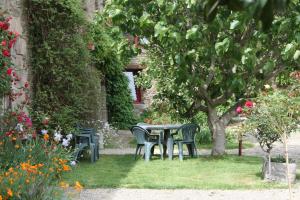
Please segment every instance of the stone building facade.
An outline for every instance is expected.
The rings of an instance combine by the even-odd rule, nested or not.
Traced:
[[[30,52],[28,46],[28,42],[27,21],[26,8],[25,4],[26,0],[0,0],[0,8],[4,11],[6,16],[10,16],[12,17],[10,29],[19,33],[20,33],[20,36],[16,43],[11,51],[11,57],[14,64],[15,69],[21,77],[20,84],[30,83],[31,78],[30,71]],[[96,10],[102,10],[104,5],[104,0],[82,0],[84,10],[88,19],[92,19],[92,18]],[[100,93],[102,97],[101,100],[101,107],[99,111],[99,120],[107,122],[106,96],[105,86],[102,84]],[[9,101],[7,97],[4,97],[2,101],[2,106],[3,110],[9,107],[14,107],[14,105]],[[18,86],[13,86],[13,88],[16,92]],[[21,102],[22,98],[21,96],[20,100]],[[13,103],[17,104],[18,102]]]

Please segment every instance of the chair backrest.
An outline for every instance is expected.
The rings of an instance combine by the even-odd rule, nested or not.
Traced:
[[[182,133],[182,137],[183,141],[189,142],[193,142],[194,140],[194,138],[198,130],[199,132],[200,128],[197,124],[188,123],[190,124],[185,124],[180,127],[177,131]]]
[[[148,138],[150,134],[149,133],[147,130],[142,128],[143,127],[136,126],[132,126],[130,130],[131,130],[132,133],[135,137],[138,145],[139,144],[144,144],[147,140],[148,142]]]

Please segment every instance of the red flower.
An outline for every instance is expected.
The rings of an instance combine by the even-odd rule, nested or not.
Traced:
[[[28,117],[26,117],[25,121],[25,125],[28,127],[32,127],[32,122],[30,118]]]
[[[253,102],[248,100],[245,102],[245,106],[248,108],[252,108],[253,106]]]
[[[2,49],[2,55],[6,57],[10,57],[10,52],[8,50],[4,49],[3,51]]]
[[[1,46],[5,47],[7,44],[6,40],[4,40],[1,42]]]
[[[11,48],[12,48],[12,47],[16,41],[16,38],[14,38],[14,39],[9,41],[9,46],[7,47]]]
[[[8,30],[9,26],[9,23],[5,22],[2,22],[1,20],[0,25],[0,29],[4,30]]]
[[[7,71],[7,75],[11,75],[12,73],[13,68],[12,70],[12,68],[8,68]]]
[[[5,19],[5,22],[9,22],[12,18],[12,16],[8,17]]]
[[[27,81],[24,85],[25,88],[28,88],[29,87],[29,83]]]
[[[239,105],[236,109],[236,113],[241,114],[243,111],[242,107],[240,106]]]

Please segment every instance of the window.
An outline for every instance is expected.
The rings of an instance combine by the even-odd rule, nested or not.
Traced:
[[[123,73],[125,74],[129,81],[129,87],[133,101],[133,102],[137,104],[141,104],[142,102],[142,92],[141,88],[137,87],[134,79],[135,78],[133,77],[138,75],[138,71],[140,71],[141,70],[130,69],[132,70],[128,70],[125,72]]]

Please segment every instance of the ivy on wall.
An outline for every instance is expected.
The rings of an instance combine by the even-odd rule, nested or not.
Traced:
[[[96,15],[92,28],[92,35],[95,48],[92,55],[93,61],[95,65],[105,76],[105,80],[107,95],[108,121],[114,126],[122,129],[127,128],[135,123],[135,117],[133,113],[133,102],[128,85],[128,79],[123,73],[124,69],[128,64],[135,53],[132,47],[119,29],[108,24],[102,19],[101,15]]]
[[[59,125],[66,130],[73,129],[75,122],[92,119],[98,119],[99,109],[100,82],[101,78],[99,72],[91,67],[90,51],[89,46],[88,22],[85,17],[80,0],[27,0],[28,14],[29,35],[31,51],[31,63],[33,88],[32,105],[33,115],[40,116],[43,114],[50,117],[49,125],[54,127]]]

